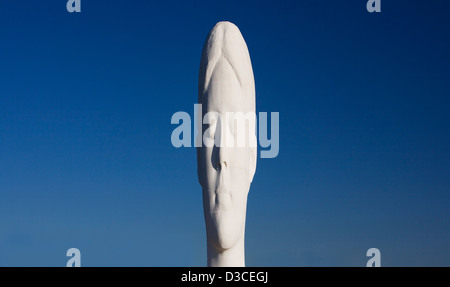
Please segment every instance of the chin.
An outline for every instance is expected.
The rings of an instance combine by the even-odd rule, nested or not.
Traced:
[[[214,245],[217,249],[222,251],[227,250],[235,246],[241,237],[244,236],[245,221],[245,217],[240,212],[232,211],[218,211],[209,213],[210,220],[208,220],[212,225],[212,231],[210,235]]]

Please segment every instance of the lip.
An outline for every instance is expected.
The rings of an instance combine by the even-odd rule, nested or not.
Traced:
[[[220,190],[221,191],[216,191],[215,194],[216,196],[221,195],[219,196],[226,195],[231,197],[231,192]]]

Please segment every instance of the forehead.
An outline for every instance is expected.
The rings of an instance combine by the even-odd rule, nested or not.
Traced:
[[[208,88],[203,98],[204,111],[206,112],[215,111],[220,113],[233,112],[245,112],[254,111],[254,108],[248,98],[244,93],[239,80],[231,64],[224,57],[218,61],[212,74]]]
[[[216,25],[210,33],[204,47],[200,68],[199,85],[199,102],[203,104],[203,111],[206,113],[212,111],[221,113],[232,112],[244,112],[255,111],[255,98],[253,73],[250,58],[246,44],[239,30],[235,25],[225,22],[221,22]]]

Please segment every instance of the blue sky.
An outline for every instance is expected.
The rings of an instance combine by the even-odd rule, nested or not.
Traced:
[[[0,266],[65,266],[67,249],[74,247],[81,249],[83,266],[206,266],[206,245],[200,185],[197,180],[195,148],[174,149],[169,139],[175,126],[169,123],[173,113],[184,110],[192,115],[197,98],[198,71],[203,43],[210,29],[219,21],[228,20],[239,26],[249,48],[256,81],[257,112],[280,112],[280,153],[276,159],[259,159],[248,202],[246,233],[246,262],[248,266],[365,266],[367,248],[380,248],[383,266],[450,266],[450,134],[449,99],[450,3],[446,1],[382,1],[382,13],[371,14],[366,11],[366,1],[95,1],[82,0],[82,13],[69,14],[66,10],[66,1],[32,0],[0,2]]]

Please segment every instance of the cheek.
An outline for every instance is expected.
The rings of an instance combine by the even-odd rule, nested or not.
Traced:
[[[245,148],[235,148],[235,150],[228,170],[226,171],[228,176],[227,181],[232,185],[233,189],[240,190],[244,189],[248,189],[250,185],[249,177],[250,171],[250,159],[249,154]]]
[[[218,174],[217,170],[213,167],[211,158],[212,154],[212,148],[203,148],[198,150],[198,174],[200,183],[204,189],[210,189],[215,186],[216,182],[218,178]]]
[[[246,196],[246,192],[248,191],[249,187],[248,177],[249,172],[248,169],[242,168],[233,168],[233,167],[228,170],[226,174],[224,174],[224,183],[227,184],[231,192],[236,193],[238,193]]]

